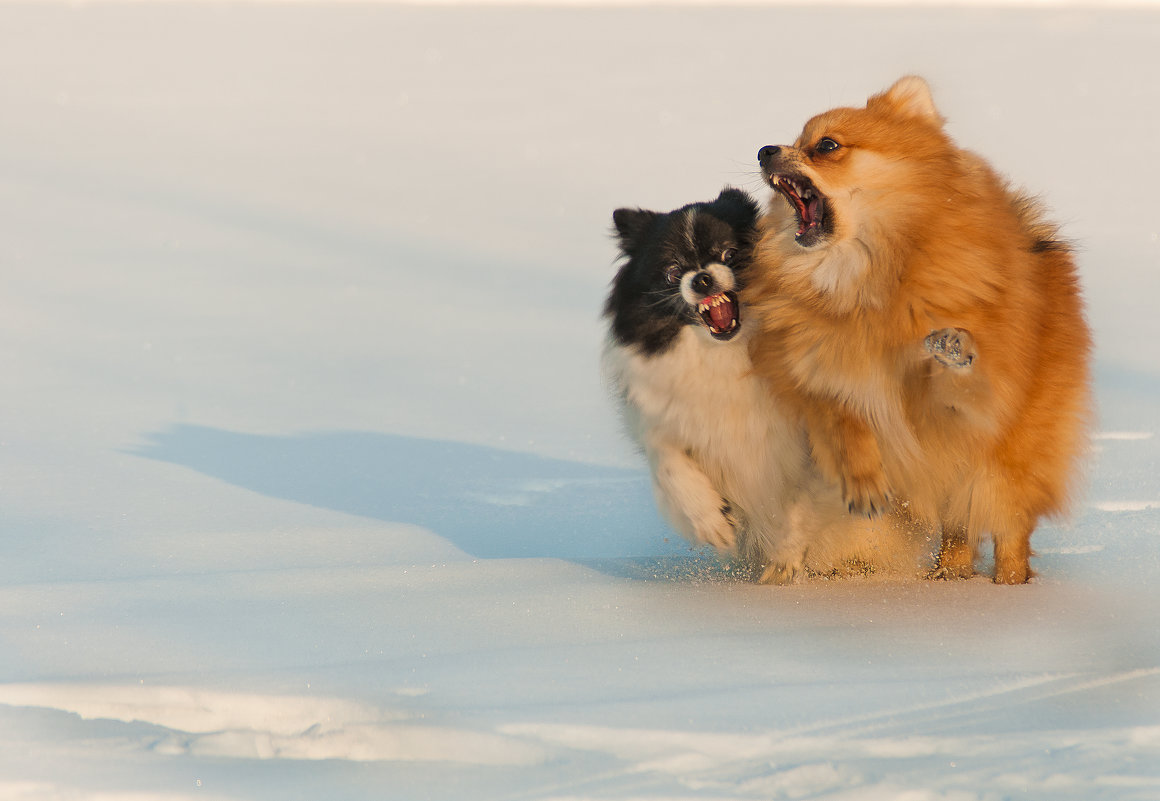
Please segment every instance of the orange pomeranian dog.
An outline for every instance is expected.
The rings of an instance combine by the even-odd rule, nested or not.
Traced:
[[[840,488],[851,510],[874,514],[898,500],[912,516],[941,526],[942,540],[935,577],[971,576],[979,543],[988,535],[994,540],[995,582],[1018,584],[1030,579],[1030,537],[1040,518],[1065,512],[1085,446],[1091,409],[1089,367],[1091,342],[1071,252],[1029,197],[1014,192],[980,157],[957,147],[946,133],[925,81],[907,76],[860,108],[837,108],[809,120],[794,146],[765,146],[758,155],[764,176],[775,191],[755,256],[756,264],[744,299],[761,321],[762,331],[750,344],[755,369],[806,424],[815,461]],[[941,359],[957,345],[944,329],[967,329],[977,358]],[[938,362],[961,368],[935,380]]]

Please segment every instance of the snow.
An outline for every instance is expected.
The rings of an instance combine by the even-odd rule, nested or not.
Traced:
[[[1160,269],[1160,208],[1158,12],[1152,9],[535,7],[54,2],[0,4],[0,375],[0,798],[23,801],[355,799],[979,799],[1152,799],[1160,797],[1160,479]],[[598,378],[601,302],[613,269],[611,210],[624,204],[668,209],[736,184],[761,194],[754,157],[761,144],[789,140],[812,112],[863,99],[908,71],[928,77],[954,136],[1042,195],[1077,243],[1097,348],[1100,419],[1086,494],[1072,519],[1036,532],[1038,581],[1023,587],[864,578],[763,588],[682,543],[656,518],[641,459],[625,439]]]

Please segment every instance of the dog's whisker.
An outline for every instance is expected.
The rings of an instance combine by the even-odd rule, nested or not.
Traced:
[[[645,302],[648,309],[659,309],[669,305],[675,310],[680,310],[688,306],[687,302],[679,295],[675,295],[667,293],[646,293],[646,295],[651,294],[656,294],[660,296],[655,300]]]

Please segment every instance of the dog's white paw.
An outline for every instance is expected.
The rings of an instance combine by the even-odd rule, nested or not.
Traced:
[[[695,545],[709,545],[724,551],[735,550],[740,526],[728,502],[724,499],[697,462],[683,448],[665,447],[654,450],[654,490],[660,509],[673,526]]]
[[[805,573],[804,565],[799,562],[779,562],[775,561],[766,567],[758,582],[762,584],[783,586],[796,583],[804,577]]]
[[[736,546],[738,523],[732,512],[730,505],[726,502],[721,502],[716,512],[701,516],[693,520],[694,535],[699,543],[710,545],[720,550],[729,551],[734,550]]]

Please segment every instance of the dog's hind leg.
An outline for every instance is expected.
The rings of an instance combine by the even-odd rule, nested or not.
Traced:
[[[994,533],[994,559],[995,563],[994,582],[998,584],[1024,584],[1035,575],[1030,567],[1030,558],[1032,554],[1030,546],[1031,526],[1018,526],[1012,530]]]

